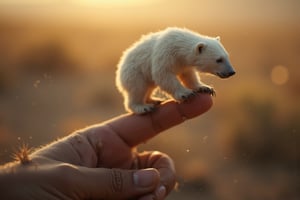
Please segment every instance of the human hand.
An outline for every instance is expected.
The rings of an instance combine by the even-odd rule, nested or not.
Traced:
[[[185,102],[179,103],[171,101],[163,104],[155,112],[143,115],[126,114],[112,120],[83,129],[79,130],[68,136],[44,147],[36,151],[30,155],[30,162],[27,164],[22,164],[18,162],[8,164],[0,169],[0,189],[2,198],[7,199],[135,199],[146,200],[155,199],[160,200],[164,199],[173,188],[175,184],[175,171],[173,163],[170,157],[163,153],[155,151],[138,153],[135,149],[137,145],[148,140],[164,130],[181,123],[186,120],[197,116],[207,111],[212,105],[211,97],[207,95],[199,94]]]

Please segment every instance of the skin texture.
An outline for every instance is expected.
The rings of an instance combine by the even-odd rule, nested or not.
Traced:
[[[154,112],[143,115],[125,114],[113,119],[75,132],[66,137],[45,146],[37,150],[29,156],[30,160],[26,165],[19,162],[8,163],[0,168],[0,183],[1,199],[61,199],[132,199],[149,200],[154,199],[161,200],[165,198],[173,188],[176,182],[174,165],[172,159],[167,155],[163,153],[155,151],[143,152],[137,152],[135,146],[146,141],[167,129],[183,122],[187,119],[193,118],[206,112],[212,105],[212,100],[210,95],[202,94],[197,94],[184,102],[179,103],[172,101],[167,102],[163,104]]]

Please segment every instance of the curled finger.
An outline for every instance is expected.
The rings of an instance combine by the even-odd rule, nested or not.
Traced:
[[[166,154],[156,151],[152,151],[150,152],[144,152],[139,154],[137,158],[138,158],[138,162],[139,168],[153,168],[157,169],[160,175],[160,180],[159,187],[157,187],[155,193],[154,191],[155,196],[162,196],[163,192],[165,195],[169,194],[173,189],[176,183],[176,173],[173,160]]]

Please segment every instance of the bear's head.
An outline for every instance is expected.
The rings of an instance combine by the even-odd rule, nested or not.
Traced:
[[[195,63],[196,66],[199,71],[212,74],[217,76],[221,78],[227,78],[235,74],[235,72],[230,62],[229,57],[227,52],[223,46],[220,41],[220,37],[213,38],[209,37],[207,37],[202,41],[198,42],[195,47],[196,58]]]

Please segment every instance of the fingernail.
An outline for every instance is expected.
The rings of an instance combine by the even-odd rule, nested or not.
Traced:
[[[147,169],[143,170],[140,170],[134,173],[133,176],[133,180],[135,185],[141,187],[149,187],[155,184],[156,182],[157,176],[157,172],[155,170],[151,169]]]
[[[160,186],[155,192],[155,196],[156,194],[157,199],[163,199],[165,197],[166,193],[166,187],[162,185],[163,186]]]

